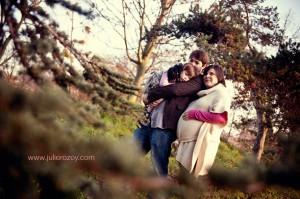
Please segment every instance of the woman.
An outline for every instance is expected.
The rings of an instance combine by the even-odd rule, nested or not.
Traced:
[[[181,116],[178,123],[177,133],[179,144],[176,159],[181,165],[196,177],[207,174],[213,163],[216,155],[220,140],[220,136],[222,131],[226,125],[228,112],[230,107],[230,99],[225,84],[224,74],[222,68],[218,65],[208,65],[203,72],[203,81],[206,89],[198,92],[199,99],[192,101],[186,110]]]

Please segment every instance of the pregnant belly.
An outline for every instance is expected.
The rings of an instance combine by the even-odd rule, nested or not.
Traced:
[[[203,123],[203,122],[195,120],[183,120],[182,117],[180,117],[177,128],[177,136],[179,140],[183,142],[185,141],[189,141],[196,140],[198,135],[199,131],[200,128]]]

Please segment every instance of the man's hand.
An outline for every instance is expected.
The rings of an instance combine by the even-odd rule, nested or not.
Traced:
[[[159,99],[149,104],[149,106],[153,109],[159,105],[163,100],[162,98],[160,99]]]

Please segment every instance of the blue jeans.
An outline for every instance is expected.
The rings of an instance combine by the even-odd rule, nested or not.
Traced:
[[[171,151],[171,144],[176,138],[176,133],[173,131],[169,129],[152,128],[150,127],[144,126],[135,130],[134,134],[134,138],[135,140],[140,146],[143,152],[148,153],[151,149],[151,158],[154,165],[154,167],[158,174],[162,176],[166,176],[168,173],[168,168],[169,158]]]

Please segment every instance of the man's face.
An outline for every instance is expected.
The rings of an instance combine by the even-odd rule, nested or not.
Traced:
[[[189,63],[190,63],[195,67],[197,68],[197,74],[200,74],[204,67],[203,63],[201,63],[203,62],[193,57],[191,57]]]

